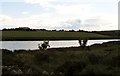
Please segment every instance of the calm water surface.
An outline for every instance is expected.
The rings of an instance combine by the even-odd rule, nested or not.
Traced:
[[[15,50],[16,49],[27,49],[25,50],[32,49],[30,50],[34,49],[38,49],[38,45],[39,43],[43,43],[43,41],[0,41],[0,48],[5,49]],[[67,41],[50,41],[49,43],[51,47],[49,48],[53,48],[66,47],[72,47],[79,46],[79,44],[77,40],[70,40],[72,41],[69,40]],[[93,44],[97,44],[95,43],[100,44],[104,42],[115,41],[119,41],[115,39],[112,40],[89,40],[87,44],[87,46],[89,46]]]

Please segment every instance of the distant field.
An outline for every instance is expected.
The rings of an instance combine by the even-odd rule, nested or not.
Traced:
[[[16,41],[29,40],[27,41],[32,40],[71,40],[86,39],[109,39],[113,37],[110,36],[97,34],[95,33],[80,32],[72,32],[58,31],[60,32],[56,31],[2,31],[2,40],[5,41],[10,41],[8,40]]]

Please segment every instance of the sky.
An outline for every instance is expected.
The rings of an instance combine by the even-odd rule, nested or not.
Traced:
[[[1,0],[0,3],[0,29],[7,28],[27,27],[29,27],[35,29],[57,29],[61,29],[70,30],[70,29],[77,30],[81,30],[94,31],[113,30],[117,30],[118,28],[118,4],[119,0]]]

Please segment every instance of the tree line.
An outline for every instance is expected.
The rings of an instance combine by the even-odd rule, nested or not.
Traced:
[[[85,32],[84,30],[78,30],[78,31],[76,31],[72,29],[72,30],[64,30],[64,29],[56,30],[55,28],[54,30],[46,30],[46,29],[32,29],[28,27],[19,27],[19,28],[4,28],[4,29],[2,29],[2,31],[63,31],[64,32],[64,31],[69,31],[69,32]],[[86,32],[87,32],[87,31]]]

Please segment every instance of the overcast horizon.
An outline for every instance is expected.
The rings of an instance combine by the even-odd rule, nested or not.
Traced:
[[[79,30],[93,31],[112,30],[118,30],[118,1],[120,0],[83,0],[85,1],[79,0],[16,0],[4,0],[0,1],[0,29],[7,28],[27,27],[29,27],[35,29],[49,29],[47,30],[56,29],[66,29],[64,30],[71,29],[76,30],[81,29]]]

